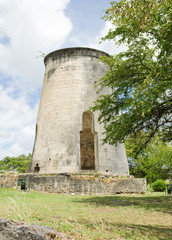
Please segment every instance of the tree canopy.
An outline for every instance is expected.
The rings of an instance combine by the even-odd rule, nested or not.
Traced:
[[[17,157],[10,157],[8,156],[6,157],[1,160],[0,161],[0,170],[9,171],[16,171],[20,173],[23,173],[29,170],[29,169],[31,162],[32,155],[29,153],[30,154],[26,155],[23,154]]]
[[[172,181],[172,145],[169,144],[161,141],[156,135],[149,143],[145,149],[139,154],[135,157],[135,154],[133,154],[133,150],[137,147],[137,142],[133,141],[133,139],[132,138],[128,138],[125,143],[128,158],[129,162],[130,174],[135,176],[136,177],[146,178],[149,184],[159,179],[164,179],[162,180],[171,179]],[[143,131],[142,134],[144,134]]]
[[[171,77],[172,69],[172,0],[123,0],[118,2],[111,2],[111,7],[105,11],[104,20],[112,22],[112,26],[107,35],[101,40],[113,40],[117,44],[125,44],[128,49],[115,55],[107,57],[102,57],[102,61],[108,66],[108,70],[106,74],[98,83],[99,91],[101,88],[110,87],[112,90],[111,94],[106,95],[102,95],[94,102],[93,111],[100,110],[99,121],[104,124],[105,130],[104,142],[115,144],[119,142],[125,142],[128,136],[135,138],[138,144],[135,151],[141,151],[155,135],[159,135],[163,141],[172,141],[172,81]],[[139,134],[142,130],[146,134]]]

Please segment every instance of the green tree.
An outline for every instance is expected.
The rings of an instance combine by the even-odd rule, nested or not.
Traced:
[[[130,174],[135,176],[136,177],[143,177],[147,179],[148,183],[151,183],[159,179],[171,179],[172,181],[172,145],[171,145],[167,143],[163,142],[156,136],[151,140],[147,146],[142,152],[137,155],[135,155],[135,149],[137,146],[137,142],[131,138],[128,138],[125,145],[126,145],[127,155],[129,160]]]
[[[102,57],[102,61],[108,66],[108,70],[106,74],[97,84],[101,93],[101,88],[109,87],[112,89],[112,93],[108,95],[102,95],[94,102],[93,111],[100,110],[99,121],[104,124],[105,130],[104,142],[115,144],[119,142],[124,142],[129,136],[134,138],[138,142],[134,152],[139,152],[146,147],[146,146],[155,135],[159,135],[163,141],[172,141],[172,135],[172,67],[172,0],[123,0],[119,2],[111,2],[111,8],[107,9],[104,16],[104,20],[112,22],[112,26],[107,35],[101,40],[113,40],[117,44],[126,44],[127,50],[116,55],[107,57]],[[146,134],[140,134],[143,130]]]
[[[30,154],[26,155],[23,154],[17,157],[10,157],[8,156],[1,160],[0,163],[0,170],[11,171],[16,171],[20,173],[24,173],[24,172],[29,170],[29,165],[30,167],[32,155],[29,153]]]

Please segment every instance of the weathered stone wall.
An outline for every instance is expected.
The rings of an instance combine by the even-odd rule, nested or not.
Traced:
[[[135,178],[132,176],[121,177],[98,175],[78,175],[60,174],[55,175],[47,175],[49,176],[41,175],[27,175],[27,177],[30,177],[30,186],[32,190],[52,193],[79,194],[91,194],[112,195],[122,193],[146,193],[146,179],[141,179]],[[23,175],[22,175],[18,177],[23,177]]]
[[[7,188],[16,187],[17,183],[18,176],[16,175],[6,175],[0,174],[0,188]]]
[[[0,175],[0,188],[5,188],[16,187],[18,178],[23,179],[27,178],[27,184],[30,184],[30,189],[37,191],[47,192],[52,193],[57,193],[62,194],[60,193],[71,194],[92,194],[111,195],[121,193],[146,193],[146,179],[141,179],[135,178],[132,176],[118,177],[120,176],[99,175],[95,173],[91,175],[87,174],[67,174],[45,175],[32,174],[12,175]]]
[[[84,123],[83,114],[87,112],[92,104],[98,97],[95,86],[96,81],[103,77],[107,70],[107,66],[99,60],[99,56],[107,56],[106,53],[95,49],[85,48],[69,48],[59,50],[48,54],[45,58],[45,72],[43,85],[36,127],[36,132],[32,163],[31,168],[31,172],[38,171],[42,174],[47,173],[78,172],[85,169],[95,170],[101,173],[108,173],[116,175],[124,175],[129,174],[128,164],[124,144],[120,144],[116,147],[111,145],[106,144],[102,145],[103,131],[104,133],[103,125],[98,124],[98,112],[95,112],[90,119],[92,127],[85,127]],[[107,88],[101,95],[111,91]],[[82,137],[82,131],[87,136]],[[88,137],[87,131],[93,138]],[[87,126],[88,117],[85,121]]]

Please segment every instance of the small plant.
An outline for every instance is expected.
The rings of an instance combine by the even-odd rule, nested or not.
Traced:
[[[156,180],[153,184],[152,182],[152,187],[153,191],[155,191],[160,192],[165,191],[166,187],[166,184],[164,180],[160,179]]]
[[[149,192],[153,192],[152,185],[151,184],[147,184],[147,191]]]

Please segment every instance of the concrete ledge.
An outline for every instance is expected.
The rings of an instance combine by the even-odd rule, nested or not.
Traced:
[[[71,57],[82,56],[86,56],[98,58],[102,56],[110,56],[105,52],[100,50],[89,48],[80,47],[77,47],[73,48],[66,48],[57,50],[52,52],[45,56],[44,61],[45,65],[49,60],[49,59],[53,60],[59,58],[73,56]]]

